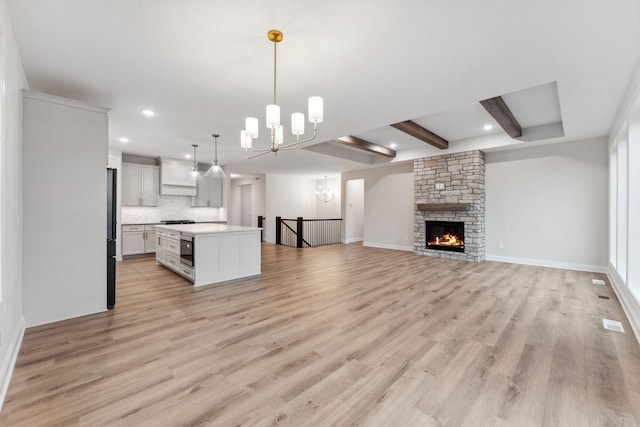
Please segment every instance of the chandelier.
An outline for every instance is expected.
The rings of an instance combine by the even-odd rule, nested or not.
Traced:
[[[316,195],[318,200],[324,203],[328,203],[334,200],[335,196],[335,193],[332,193],[329,186],[327,184],[327,176],[325,176],[324,179],[324,189],[321,185],[316,193]]]
[[[268,39],[274,44],[273,104],[266,105],[266,127],[270,130],[271,140],[271,144],[269,148],[253,148],[254,139],[258,138],[258,134],[259,123],[257,118],[253,117],[247,117],[245,121],[245,129],[241,131],[241,146],[245,151],[245,155],[246,159],[251,159],[272,152],[276,154],[281,150],[291,150],[299,148],[300,144],[310,141],[316,138],[317,132],[317,124],[323,121],[323,99],[317,96],[313,96],[308,99],[308,121],[314,124],[313,131],[313,136],[307,139],[302,140],[300,139],[304,132],[304,113],[293,113],[291,116],[291,133],[296,136],[296,141],[286,144],[284,142],[283,127],[280,121],[280,106],[277,105],[276,88],[277,90],[277,59],[276,50],[277,44],[283,40],[283,35],[281,31],[277,30],[270,30],[268,33]],[[250,151],[257,154],[249,155]]]

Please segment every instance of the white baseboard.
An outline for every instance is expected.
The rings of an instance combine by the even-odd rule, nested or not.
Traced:
[[[359,242],[363,241],[363,237],[353,237],[355,238],[344,239],[343,238],[342,243],[348,244],[349,243]]]
[[[413,253],[414,249],[413,245],[409,246],[399,245],[386,244],[380,243],[368,242],[364,241],[362,246],[369,247],[397,250],[404,251],[409,251]]]
[[[484,260],[528,265],[546,267],[581,271],[602,273],[606,274],[608,271],[607,267],[603,266],[583,264],[562,262],[560,261],[547,260],[501,256],[491,255],[487,254]]]
[[[2,361],[2,365],[0,373],[1,384],[0,393],[0,410],[1,410],[6,396],[19,351],[25,331],[25,327],[24,318],[21,318],[18,327],[15,332],[4,360]]]
[[[614,291],[615,292],[630,323],[637,340],[640,344],[640,301],[631,292],[624,282],[617,273],[613,267],[610,264],[607,275]]]

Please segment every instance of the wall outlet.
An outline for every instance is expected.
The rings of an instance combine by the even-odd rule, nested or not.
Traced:
[[[438,190],[444,190],[444,183],[435,183],[435,189]]]
[[[504,246],[502,242],[499,242],[498,245],[498,249],[504,249]]]

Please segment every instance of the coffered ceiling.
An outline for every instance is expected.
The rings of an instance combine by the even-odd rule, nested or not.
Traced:
[[[598,0],[480,1],[407,0],[394,2],[374,0],[326,1],[190,0],[6,0],[30,88],[112,108],[110,115],[110,144],[130,154],[183,157],[194,143],[200,144],[199,161],[213,159],[212,133],[219,133],[219,160],[230,172],[249,173],[270,172],[324,174],[361,168],[390,160],[322,153],[335,150],[333,139],[349,135],[382,145],[397,143],[398,161],[439,151],[389,125],[410,119],[449,141],[451,150],[473,147],[476,139],[483,148],[525,143],[543,138],[553,142],[607,135],[637,66],[640,52],[640,3],[635,0],[620,0],[613,3]],[[278,45],[278,101],[285,119],[294,111],[306,112],[306,98],[313,95],[324,96],[325,118],[311,149],[265,156],[247,162],[238,144],[245,116],[257,116],[264,125],[264,109],[272,97],[273,49],[265,34],[274,27],[283,31],[285,40]],[[511,140],[477,101],[501,95],[524,129],[532,129],[529,139]],[[139,112],[147,107],[157,113],[150,119]],[[266,127],[257,143],[266,146]]]

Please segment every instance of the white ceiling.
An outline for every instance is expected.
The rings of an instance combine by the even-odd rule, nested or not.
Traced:
[[[306,98],[313,95],[324,96],[325,116],[315,143],[328,141],[344,135],[354,135],[385,145],[394,140],[403,159],[424,144],[386,125],[412,119],[453,143],[478,136],[487,147],[486,132],[479,125],[493,121],[477,102],[482,99],[505,95],[517,118],[529,124],[547,120],[539,114],[517,117],[535,109],[536,100],[544,97],[544,91],[509,101],[508,94],[557,81],[556,115],[561,113],[564,136],[557,141],[607,135],[634,72],[640,53],[640,1],[618,0],[614,3],[597,0],[480,1],[388,0],[263,1],[253,0],[218,1],[206,0],[6,0],[30,88],[111,108],[109,144],[131,154],[178,157],[190,152],[192,142],[200,144],[198,159],[205,162],[213,157],[212,133],[219,133],[219,160],[232,173],[282,172],[328,174],[367,166],[363,164],[301,149],[248,161],[239,147],[239,134],[246,116],[255,115],[264,124],[264,106],[271,102],[273,51],[265,33],[273,27],[284,31],[284,40],[278,47],[278,101],[286,118],[293,111],[306,112]],[[139,112],[146,107],[157,112],[154,118],[143,117]],[[125,145],[117,140],[124,136],[131,141]]]

